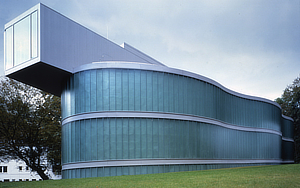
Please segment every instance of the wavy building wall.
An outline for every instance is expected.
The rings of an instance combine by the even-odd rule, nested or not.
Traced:
[[[7,76],[44,90],[61,97],[62,105],[62,172],[63,178],[73,178],[126,175],[172,172],[255,165],[293,163],[293,120],[282,115],[280,106],[276,103],[266,99],[239,94],[224,87],[211,79],[186,71],[170,68],[157,61],[127,44],[119,46],[98,35],[84,27],[72,21],[42,4],[39,4],[5,25],[5,45],[6,49],[5,58]],[[31,32],[36,34],[28,36],[31,40],[30,48],[25,50],[29,56],[20,60],[13,57],[23,57],[15,47],[20,41],[15,42],[13,30],[19,30],[21,23],[27,26]],[[23,21],[29,19],[35,21]]]
[[[127,62],[101,62],[82,66],[71,76],[62,93],[63,129],[63,175],[68,178],[98,176],[108,176],[134,174],[156,173],[229,167],[250,165],[279,164],[293,161],[293,125],[290,119],[281,115],[281,110],[278,104],[261,98],[249,97],[233,92],[208,79],[192,73],[165,67]]]

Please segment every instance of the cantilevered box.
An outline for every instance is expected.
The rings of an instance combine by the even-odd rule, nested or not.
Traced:
[[[103,37],[42,4],[38,4],[5,25],[5,75],[11,78],[18,80],[56,95],[60,96],[61,92],[61,85],[66,78],[72,74],[74,68],[84,64],[88,64],[93,62],[106,61],[120,61],[135,62],[155,64],[162,64],[143,53],[126,44],[119,46]]]

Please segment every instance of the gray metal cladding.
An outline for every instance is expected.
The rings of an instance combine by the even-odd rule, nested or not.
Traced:
[[[77,23],[42,4],[39,4],[40,16],[40,39],[41,61],[53,66],[67,71],[72,72],[74,68],[84,64],[96,61],[110,60],[137,61],[146,63],[147,61],[129,52],[122,47],[114,43],[85,27]]]

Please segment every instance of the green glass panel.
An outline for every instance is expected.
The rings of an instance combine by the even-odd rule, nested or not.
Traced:
[[[122,105],[122,110],[127,111],[125,110],[129,110],[129,79],[128,70],[123,70],[122,73],[122,98],[123,96]]]
[[[104,160],[106,160],[110,159],[110,128],[109,119],[104,119],[103,122],[103,146]]]
[[[78,91],[79,95],[79,113],[81,113],[85,112],[86,102],[86,98],[85,94],[86,96],[85,87],[85,74],[87,73],[83,72],[80,72],[79,75],[80,76],[79,81],[79,93]]]
[[[147,119],[146,122],[146,144],[147,142],[146,150],[147,148],[146,153],[146,158],[153,158],[153,136],[154,138],[153,129],[153,122],[152,124],[153,120],[151,119]]]
[[[179,93],[180,87],[179,89],[178,75],[173,75],[173,80],[174,78],[173,82],[174,84],[173,88],[173,92],[174,98],[173,96],[174,106],[173,104],[174,108],[174,112],[177,113],[179,112]]]
[[[135,149],[134,147],[135,151],[135,158],[137,159],[141,158],[141,126],[140,119],[136,118],[138,119],[135,119],[134,124],[135,128],[134,126],[134,133],[135,137],[134,135],[135,139],[134,141]]]
[[[123,174],[122,172],[122,175],[130,175],[129,172],[129,167],[123,167],[122,170]]]
[[[122,85],[122,70],[118,69],[117,68],[115,75],[115,86],[116,84],[115,97],[116,98],[115,101],[116,104],[115,108],[118,112],[119,111],[123,110],[123,108],[122,104],[124,99],[123,100]]]
[[[97,170],[97,168],[91,168],[91,177],[98,177]]]
[[[151,71],[147,71],[146,74],[147,74],[146,83],[146,98],[147,102],[146,107],[147,105],[146,111],[153,111],[153,99],[154,95],[153,90],[153,81],[152,83],[153,77],[153,72]]]
[[[90,120],[91,126],[90,136],[91,138],[90,142],[91,152],[91,160],[98,160],[98,155],[97,157],[98,150],[97,152],[98,146],[98,138],[97,138],[98,136],[97,131],[98,133],[97,119],[92,119]]]
[[[189,84],[188,79],[190,79],[186,77],[182,77],[183,85],[182,84],[183,96],[183,109],[182,113],[183,113],[187,114],[188,112],[188,101],[189,99],[187,95],[189,94],[187,94],[188,92],[188,82]]]
[[[75,122],[72,122],[71,124],[70,122],[71,132],[72,137],[71,142],[71,151],[70,156],[71,154],[71,161],[69,162],[76,162],[76,152],[79,152],[75,150],[77,149],[76,146],[76,141],[78,138],[76,136]]]
[[[157,77],[158,79],[158,92],[157,90],[158,94],[158,111],[162,112],[163,110],[164,112],[163,106],[164,108],[164,92],[163,94],[164,88],[163,78],[164,74],[162,73],[158,73]]]
[[[168,111],[170,112],[174,112],[174,89],[173,91],[174,83],[174,77],[173,79],[174,75],[173,74],[169,74],[168,77],[168,95],[167,93],[168,99]]]
[[[147,79],[146,71],[141,71],[140,74],[140,84],[139,82],[140,86],[140,111],[146,111],[147,109]],[[148,96],[150,99],[151,97],[152,96]]]
[[[108,87],[109,93],[109,109],[107,110],[112,110],[112,111],[116,110],[116,70],[114,69],[109,69],[109,83]]]
[[[96,70],[91,70],[90,73],[90,111],[96,111],[97,109],[97,75]]]
[[[81,99],[80,93],[81,89],[79,83],[80,83],[79,81],[80,77],[80,73],[76,73],[75,75],[74,73],[74,85],[75,101],[75,113],[80,113],[80,106],[81,108],[80,97]]]
[[[128,124],[129,128],[128,132],[129,138],[129,147],[128,145],[129,153],[129,159],[133,159],[136,158],[135,153],[135,131],[136,133],[135,127],[135,123],[134,119],[131,118],[127,121],[129,121],[129,126]]]
[[[140,71],[134,71],[134,100],[135,98],[134,103],[134,110],[136,111],[140,111],[141,109],[141,78]]]
[[[129,149],[130,145],[129,140],[129,122],[128,118],[123,118],[122,121],[122,144],[121,142],[122,146],[123,154],[122,153],[121,159],[129,159]]]
[[[102,160],[106,159],[104,157],[104,128],[103,121],[105,121],[101,118],[102,119],[97,119],[97,157],[98,155],[97,160]]]
[[[168,88],[169,90],[168,86],[169,88],[169,77],[168,79],[169,74],[168,73],[164,73],[163,78],[163,97],[164,95],[163,100],[163,111],[165,112],[169,112],[169,104],[168,106],[169,102],[168,93],[169,93]]]
[[[101,70],[97,70],[97,83],[96,81],[97,85],[96,87],[97,89],[97,96],[96,94],[97,100],[96,98],[97,102],[97,109],[98,111],[102,111],[104,109],[103,106],[103,98],[104,100],[103,91],[103,72]]]
[[[86,176],[85,171],[85,169],[79,169],[80,173],[80,177],[83,178],[87,177]]]
[[[178,109],[177,113],[183,113],[184,107],[184,86],[185,82],[184,84],[182,77],[179,77],[177,81],[179,82],[177,82],[178,84]]]
[[[153,125],[152,129],[153,133],[151,134],[153,134],[152,138],[153,140],[152,145],[153,143],[152,148],[153,146],[152,152],[153,158],[159,158],[159,145],[160,147],[159,138],[159,129],[160,131],[158,121],[159,120],[155,119],[150,120],[152,121],[152,127]]]
[[[116,118],[116,129],[115,127],[116,131],[116,159],[123,159],[123,119],[121,118]]]
[[[67,152],[66,144],[67,140],[66,142],[67,134],[65,137],[66,131],[66,129],[65,131],[67,125],[65,125],[64,127],[63,125],[61,132],[62,130],[62,147],[61,145],[62,153],[62,164],[66,163],[67,161],[66,162]]]
[[[165,154],[164,149],[165,151],[165,146],[167,147],[165,143],[164,134],[164,127],[163,120],[156,120],[156,121],[158,125],[158,158],[162,158],[165,157],[164,152]]]
[[[158,74],[157,72],[153,72],[152,74],[153,78],[152,82],[153,84],[152,96],[153,104],[153,108],[152,106],[153,111],[157,112],[159,109],[159,103],[158,88]]]
[[[85,176],[86,178],[91,177],[92,177],[91,172],[91,168],[87,168],[86,170],[85,168]]]
[[[91,71],[84,71],[84,76],[83,74],[84,78],[84,103],[85,109],[84,107],[83,112],[90,112],[91,110]]]
[[[129,84],[128,88],[130,89],[128,89],[129,95],[129,110],[132,111],[134,110],[135,102],[135,88],[134,75],[134,71],[130,71],[129,74]]]
[[[85,124],[84,120],[81,120],[80,123],[80,138],[79,136],[80,140],[80,161],[86,161],[86,133]]]
[[[68,134],[67,139],[67,148],[66,148],[68,152],[67,157],[67,161],[70,162],[71,160],[72,146],[71,147],[72,143],[72,136],[71,127],[70,125],[72,124],[70,124],[66,127],[67,129],[67,136]]]
[[[110,109],[110,83],[109,70],[103,70],[103,76],[102,85],[103,89],[102,87],[103,99],[103,110],[105,111],[109,111]]]
[[[80,161],[81,147],[81,141],[80,143],[81,136],[80,121],[76,121],[75,124],[75,138],[76,136],[75,145],[76,150],[75,155],[75,160],[76,162]]]
[[[117,159],[117,154],[116,156],[117,150],[117,142],[116,125],[116,119],[114,118],[110,118],[109,125],[109,150],[110,154],[109,159]]]
[[[141,136],[140,134],[141,138],[140,136],[141,140],[141,158],[146,158],[147,156],[147,128],[146,119],[141,119],[140,122],[140,132]]]

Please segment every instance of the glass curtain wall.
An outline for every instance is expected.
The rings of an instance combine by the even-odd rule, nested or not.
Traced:
[[[189,115],[194,115],[216,119],[228,123],[241,126],[272,129],[277,131],[281,131],[281,110],[277,106],[264,102],[241,98],[228,93],[213,85],[193,78],[169,73],[139,70],[113,69],[101,69],[97,70],[90,70],[77,73],[70,79],[62,95],[62,114],[63,118],[73,115],[87,112],[100,111],[131,111],[164,112]]]
[[[229,129],[211,124],[190,121],[163,119],[141,118],[97,118],[93,119],[88,119],[77,121],[63,125],[62,132],[62,160],[63,164],[69,163],[91,161],[137,159],[277,159],[281,159],[281,136],[275,134],[240,131]]]
[[[145,112],[168,113],[179,115],[189,115],[213,119],[233,125],[274,130],[279,133],[252,131],[242,131],[219,126],[212,123],[206,123],[187,120],[161,118],[119,117],[104,118],[96,117],[70,121],[62,125],[62,165],[81,163],[82,167],[78,169],[63,170],[63,178],[88,177],[92,175],[102,176],[167,172],[188,170],[190,169],[219,168],[259,164],[252,164],[251,160],[292,160],[293,142],[289,141],[292,137],[292,121],[282,118],[280,108],[269,103],[238,97],[224,91],[216,86],[198,79],[166,72],[160,72],[148,70],[118,69],[95,69],[74,73],[66,84],[61,97],[63,121],[72,116],[93,114],[93,112]],[[193,159],[241,160],[250,161],[245,164],[166,165],[142,166],[129,166],[84,168],[85,162],[97,161],[126,160],[139,160],[142,159],[182,159],[186,160]],[[282,137],[288,138],[283,141]]]
[[[267,164],[262,164],[258,163],[256,164],[252,164],[248,163],[250,164],[212,164],[190,165],[185,164],[179,165],[167,165],[151,166],[147,165],[143,166],[131,166],[109,167],[94,167],[90,168],[78,169],[66,170],[62,172],[62,176],[66,179],[75,178],[102,177],[109,176],[134,175],[160,173],[176,172],[185,171],[207,170],[211,169],[230,168],[249,166],[258,166],[265,165]],[[277,164],[271,164],[271,163],[267,165],[275,165]]]

